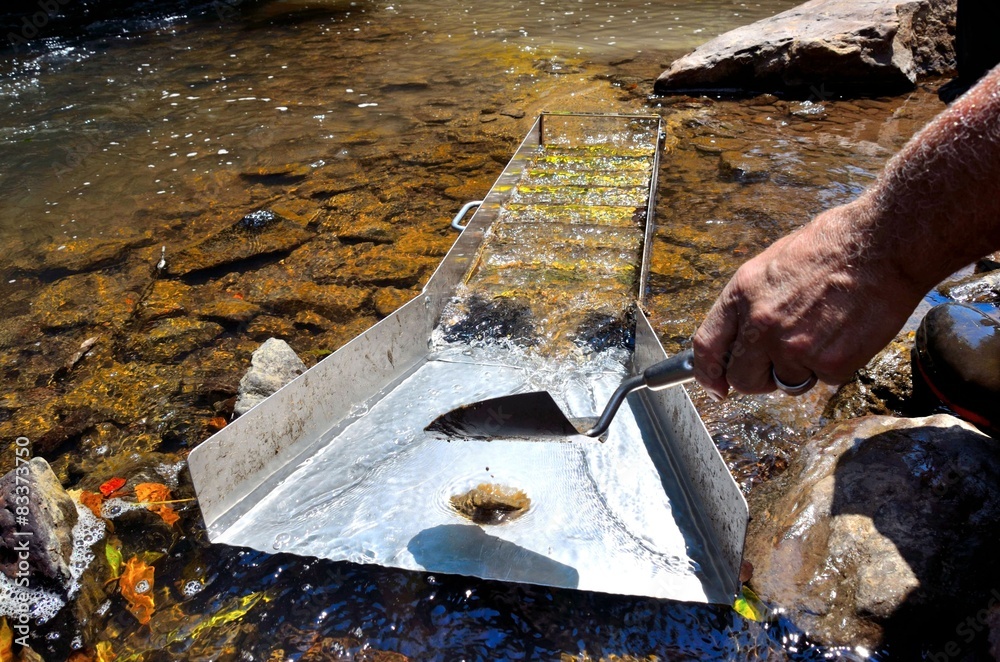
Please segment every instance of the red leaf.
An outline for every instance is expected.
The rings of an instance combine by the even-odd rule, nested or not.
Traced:
[[[126,479],[118,477],[114,477],[102,484],[99,488],[100,491],[106,498],[125,485]]]

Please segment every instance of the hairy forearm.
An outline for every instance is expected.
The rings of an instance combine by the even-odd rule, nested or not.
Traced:
[[[856,203],[864,234],[851,243],[861,250],[869,246],[875,259],[889,259],[916,288],[925,291],[961,267],[1000,247],[1000,70],[998,66],[974,88],[931,122],[890,161],[875,183]]]

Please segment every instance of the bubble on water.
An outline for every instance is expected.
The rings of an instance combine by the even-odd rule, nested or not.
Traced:
[[[178,477],[185,464],[184,459],[173,464],[165,463],[158,464],[155,468],[156,472],[163,478],[165,483],[172,489],[178,487]]]
[[[0,615],[13,619],[25,614],[40,624],[50,620],[66,604],[57,594],[37,588],[19,586],[4,574],[0,572]]]
[[[119,498],[113,498],[104,501],[101,507],[101,516],[107,519],[113,519],[118,517],[126,512],[145,508],[144,504],[124,500]]]
[[[104,538],[106,529],[106,525],[104,521],[94,515],[90,509],[76,502],[78,517],[76,525],[72,528],[72,537],[73,545],[69,565],[71,578],[68,588],[68,595],[71,599],[79,591],[80,585],[79,578],[94,559],[95,555],[91,547]]]
[[[291,538],[290,534],[286,533],[281,533],[276,536],[274,541],[272,545],[275,550],[280,550],[287,546]]]
[[[145,579],[142,579],[135,584],[134,591],[137,594],[143,594],[147,592],[151,589],[151,585],[149,581]]]

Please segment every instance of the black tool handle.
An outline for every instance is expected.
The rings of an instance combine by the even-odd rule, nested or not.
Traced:
[[[643,372],[643,381],[645,386],[652,390],[658,390],[692,380],[694,376],[693,362],[694,358],[693,350],[686,350],[663,361],[652,365]]]

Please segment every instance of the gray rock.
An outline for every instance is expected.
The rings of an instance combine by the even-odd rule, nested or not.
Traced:
[[[752,91],[774,91],[788,89],[811,93],[821,98],[845,92],[879,92],[912,87],[919,75],[945,73],[954,66],[954,47],[950,27],[954,25],[955,0],[811,0],[792,9],[721,35],[674,62],[655,82],[656,92],[727,90]]]
[[[71,579],[70,562],[73,549],[72,530],[78,519],[75,503],[62,487],[57,477],[44,459],[37,457],[19,465],[0,479],[0,556],[5,561],[0,564],[0,570],[13,580],[27,576],[31,586],[45,585],[49,588],[65,592]]]
[[[1000,270],[994,270],[983,273],[975,273],[967,277],[941,285],[939,289],[944,295],[956,301],[968,303],[1000,303]]]
[[[285,341],[271,337],[266,341],[253,353],[250,370],[245,374],[240,383],[237,401],[234,407],[234,414],[241,415],[305,371],[306,366]]]
[[[942,615],[974,613],[988,604],[1000,574],[995,562],[1000,531],[1000,453],[994,440],[959,419],[944,414],[914,419],[871,416],[832,425],[809,440],[784,474],[761,487],[751,500],[753,514],[744,556],[755,567],[753,586],[765,600],[788,609],[791,618],[821,644],[877,646],[888,642],[903,659],[922,659],[912,647],[931,646],[955,638],[956,620]]]

